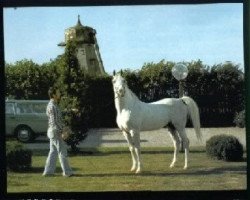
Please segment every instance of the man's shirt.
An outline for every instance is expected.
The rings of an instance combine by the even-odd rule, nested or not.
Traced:
[[[56,128],[59,133],[63,131],[62,130],[64,126],[62,119],[62,115],[60,110],[58,106],[54,100],[52,99],[51,99],[48,104],[47,106],[46,113],[48,117],[48,126],[51,127],[56,127]]]

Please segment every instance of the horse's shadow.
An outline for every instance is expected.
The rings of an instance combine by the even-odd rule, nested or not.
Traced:
[[[137,174],[133,173],[134,172],[116,173],[90,173],[86,174],[82,173],[83,174],[77,174],[76,172],[75,176],[80,177],[115,177],[131,176],[151,177],[149,176],[156,177],[162,177],[177,176],[181,176],[185,175],[189,176],[197,176],[210,175],[214,175],[230,173],[243,174],[243,175],[246,174],[246,168],[245,166],[241,166],[239,167],[229,167],[213,168],[197,170],[186,170],[175,172],[163,172],[155,171],[157,172],[151,171],[145,171],[141,173]]]

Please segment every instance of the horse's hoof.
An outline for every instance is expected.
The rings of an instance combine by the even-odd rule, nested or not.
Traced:
[[[185,170],[189,167],[186,166],[185,165],[183,169]]]
[[[174,164],[172,164],[168,167],[173,168],[174,166]]]
[[[135,173],[137,174],[141,173],[141,169],[139,168],[138,168]]]
[[[137,169],[136,168],[134,165],[131,169],[131,172],[133,172]]]

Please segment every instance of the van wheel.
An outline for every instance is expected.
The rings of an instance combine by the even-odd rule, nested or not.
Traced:
[[[27,126],[19,126],[18,128],[17,126],[16,132],[16,136],[18,141],[25,143],[30,142],[34,140],[34,134],[32,130]]]

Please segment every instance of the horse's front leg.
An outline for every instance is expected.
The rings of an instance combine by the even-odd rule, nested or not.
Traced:
[[[132,164],[131,171],[135,171],[137,166],[136,163],[136,157],[135,148],[133,142],[133,140],[130,134],[131,133],[128,133],[124,131],[123,130],[123,134],[127,141],[129,146],[129,149],[131,153],[132,160]]]
[[[140,141],[140,132],[135,130],[131,130],[130,133],[131,131],[131,135],[133,138],[134,144],[136,156],[137,158],[136,157],[137,163],[137,168],[136,173],[140,173],[142,170],[141,154]]]

